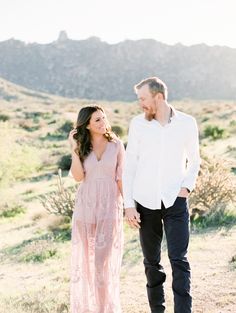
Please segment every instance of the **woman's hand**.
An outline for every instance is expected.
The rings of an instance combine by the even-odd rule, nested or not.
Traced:
[[[73,136],[77,133],[77,129],[75,128],[71,130],[68,137],[69,142],[72,150],[76,149],[78,145],[76,140],[75,140]]]
[[[140,224],[141,220],[140,219],[140,215],[137,211],[136,208],[126,208],[125,211],[125,218],[128,224],[133,228],[140,228]]]

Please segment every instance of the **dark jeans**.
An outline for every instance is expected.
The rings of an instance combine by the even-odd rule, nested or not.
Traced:
[[[152,313],[163,313],[165,310],[165,303],[163,283],[166,281],[166,275],[163,268],[160,263],[161,255],[161,245],[163,234],[163,223],[166,236],[168,252],[168,254],[172,269],[172,287],[174,295],[174,313],[191,313],[190,279],[190,267],[186,256],[189,240],[189,217],[188,206],[186,198],[177,197],[173,205],[166,209],[163,204],[161,210],[151,210],[142,206],[141,204],[137,203],[137,210],[140,214],[141,221],[140,236],[140,240],[144,258],[145,273],[147,280],[147,291],[150,308]]]

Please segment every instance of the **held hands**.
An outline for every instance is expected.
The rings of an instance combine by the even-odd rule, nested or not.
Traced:
[[[129,225],[130,227],[135,228],[140,228],[140,224],[141,220],[140,219],[140,215],[135,208],[128,208],[126,209],[125,210],[125,217],[126,221]]]
[[[77,129],[75,128],[71,130],[68,137],[69,142],[72,150],[73,150],[77,148],[77,142],[74,138],[74,136],[77,132]]]

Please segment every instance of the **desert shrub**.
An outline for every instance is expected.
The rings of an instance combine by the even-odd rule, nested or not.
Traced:
[[[50,235],[46,234],[45,235],[24,240],[20,243],[13,246],[8,247],[2,250],[2,253],[8,258],[17,262],[44,262],[44,261],[57,255],[58,254],[57,245],[54,241],[53,236],[48,236]]]
[[[67,241],[71,239],[71,217],[69,216],[64,216],[60,223],[52,224],[54,225],[49,225],[48,229],[51,231],[52,235],[54,241],[58,242],[62,242]]]
[[[23,129],[28,131],[31,132],[38,130],[40,127],[40,125],[34,123],[36,123],[36,122],[29,120],[22,120],[20,121],[19,122],[19,126]]]
[[[34,241],[32,245],[33,247],[33,251],[25,253],[21,258],[21,261],[24,262],[29,263],[27,262],[36,263],[41,263],[48,259],[52,258],[53,257],[57,254],[57,250],[54,246],[54,248],[47,247],[49,248],[45,248],[45,246],[40,246],[37,242],[37,245],[36,246]]]
[[[226,133],[225,129],[221,128],[217,126],[216,126],[209,125],[205,127],[204,132],[204,137],[209,137],[213,140],[215,140],[220,139],[224,137]]]
[[[112,130],[117,136],[121,137],[124,136],[125,132],[124,128],[118,125],[114,125],[112,126]]]
[[[41,137],[42,140],[56,140],[56,141],[60,140],[64,140],[68,137],[69,133],[72,129],[73,127],[73,123],[70,121],[66,121],[62,126],[52,132],[48,132],[46,136],[45,137]],[[51,124],[56,123],[56,121],[54,120],[49,123]]]
[[[48,119],[52,117],[54,115],[50,112],[44,112],[36,111],[34,112],[30,111],[32,112],[25,112],[24,115],[25,113],[25,118],[28,119],[32,119],[37,121],[40,119],[38,118]]]
[[[59,133],[65,133],[67,136],[69,133],[72,129],[73,127],[74,129],[74,123],[72,121],[68,120],[64,122],[62,126],[58,129]]]
[[[59,169],[57,177],[57,191],[53,192],[48,195],[40,196],[40,200],[45,209],[51,214],[66,216],[70,218],[72,217],[74,206],[75,200],[75,196],[76,188],[74,187],[69,188],[65,188],[62,181],[61,170]]]
[[[5,114],[0,114],[0,121],[3,121],[4,122],[9,120],[11,118],[7,115]]]
[[[190,197],[190,206],[192,209],[191,219],[193,224],[204,227],[211,226],[225,225],[236,222],[236,213],[228,210],[228,205],[236,200],[235,186],[232,174],[228,168],[223,163],[223,161],[207,158],[203,158],[202,161],[200,172],[196,186]]]
[[[235,271],[236,267],[236,255],[233,255],[230,261],[229,262],[233,270],[234,269]]]
[[[0,218],[2,217],[7,218],[14,217],[20,214],[21,214],[25,213],[26,209],[22,204],[15,204],[10,206],[9,204],[5,203],[0,208]]]
[[[42,112],[37,112],[39,111],[34,112],[33,111],[29,112],[25,112],[24,115],[25,113],[25,118],[28,119],[37,119],[42,116]]]
[[[63,170],[69,170],[71,166],[71,154],[67,154],[69,155],[63,155],[58,162],[58,167],[62,169]]]

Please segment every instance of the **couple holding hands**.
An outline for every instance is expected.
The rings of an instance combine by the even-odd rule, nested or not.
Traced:
[[[123,246],[123,207],[126,221],[130,226],[138,229],[144,260],[145,271],[147,282],[146,287],[151,313],[165,313],[165,301],[163,285],[167,277],[161,264],[161,245],[164,229],[167,242],[168,254],[172,269],[172,286],[174,297],[174,313],[191,313],[192,307],[190,291],[190,267],[187,258],[187,251],[189,239],[189,226],[188,195],[193,190],[199,170],[200,162],[197,124],[193,117],[177,110],[167,102],[167,86],[157,77],[151,77],[143,80],[134,87],[143,113],[133,118],[130,124],[126,152],[121,141],[112,131],[103,108],[96,105],[83,107],[78,114],[76,128],[70,132],[69,137],[72,153],[72,162],[70,171],[75,180],[81,182],[77,192],[72,220],[71,288],[70,299],[72,313],[121,313],[119,281]]]

